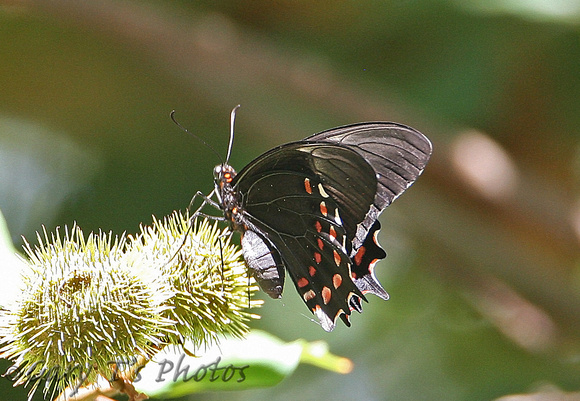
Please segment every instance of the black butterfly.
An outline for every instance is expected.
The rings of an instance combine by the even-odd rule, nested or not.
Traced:
[[[410,186],[422,172],[432,153],[432,145],[424,135],[410,127],[390,122],[359,123],[327,130],[298,141],[278,146],[255,159],[238,173],[228,163],[233,137],[233,124],[236,108],[232,112],[232,132],[226,161],[214,168],[215,189],[208,196],[198,193],[205,200],[194,215],[204,215],[199,211],[207,202],[223,210],[225,220],[229,221],[234,229],[242,233],[243,254],[248,267],[262,289],[273,298],[281,298],[286,271],[309,309],[315,314],[326,331],[333,330],[339,316],[350,327],[349,317],[353,309],[362,313],[361,299],[366,301],[365,293],[372,293],[386,300],[388,295],[374,275],[374,264],[387,256],[375,239],[380,228],[378,215]],[[214,193],[218,201],[212,200]]]

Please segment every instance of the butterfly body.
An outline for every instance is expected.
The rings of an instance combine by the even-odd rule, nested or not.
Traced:
[[[281,298],[286,272],[290,276],[299,294],[308,307],[317,317],[325,330],[332,331],[339,317],[348,325],[352,310],[362,311],[361,299],[366,301],[365,294],[371,293],[388,300],[388,295],[374,276],[374,263],[387,255],[375,240],[381,224],[377,220],[380,213],[420,175],[431,154],[431,145],[427,138],[412,128],[393,123],[362,123],[328,130],[299,141],[279,146],[258,157],[238,173],[227,162],[215,167],[214,176],[217,202],[234,229],[242,233],[242,248],[247,265],[261,288],[273,298]]]

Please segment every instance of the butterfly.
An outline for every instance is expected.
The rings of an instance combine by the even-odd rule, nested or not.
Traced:
[[[367,122],[338,127],[315,134],[302,140],[281,145],[259,156],[238,172],[228,164],[233,142],[233,126],[237,107],[232,111],[230,142],[226,160],[214,168],[214,189],[208,196],[198,193],[204,200],[194,216],[205,215],[200,210],[208,203],[224,212],[220,220],[228,221],[234,230],[240,232],[243,255],[249,270],[261,288],[272,298],[281,298],[287,272],[307,307],[318,319],[324,331],[333,331],[339,317],[349,327],[351,311],[362,312],[362,302],[369,293],[386,300],[389,296],[376,278],[374,272],[375,263],[387,256],[376,240],[380,227],[378,219],[381,212],[414,183],[425,167],[432,153],[432,144],[422,133],[408,126],[391,122]]]

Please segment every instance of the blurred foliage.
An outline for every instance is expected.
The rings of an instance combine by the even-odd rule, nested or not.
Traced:
[[[572,0],[442,0],[309,2],[305,1],[134,1],[13,0],[0,2],[0,201],[11,233],[31,238],[43,223],[50,229],[77,221],[86,232],[97,229],[136,232],[139,223],[186,207],[195,190],[209,191],[216,156],[172,124],[167,115],[174,109],[180,122],[225,155],[230,109],[240,102],[232,164],[239,168],[268,148],[331,127],[359,121],[392,120],[412,125],[434,140],[434,158],[414,187],[383,214],[381,239],[390,256],[378,265],[377,275],[392,297],[387,303],[372,299],[350,329],[342,327],[327,335],[315,324],[290,286],[281,302],[267,300],[258,326],[286,340],[324,338],[335,353],[349,357],[356,365],[348,377],[305,368],[272,389],[227,393],[230,400],[342,399],[397,400],[489,400],[510,395],[552,391],[553,396],[580,398],[580,249],[580,146],[580,2]],[[23,171],[23,166],[39,166],[53,187],[38,185],[38,168]],[[219,393],[195,398],[218,399]]]
[[[348,359],[331,354],[323,341],[309,342],[301,340],[286,343],[267,333],[255,329],[243,339],[227,337],[222,339],[218,345],[210,347],[200,356],[189,356],[184,354],[183,349],[164,350],[139,373],[139,377],[135,384],[137,389],[151,397],[161,397],[169,399],[200,392],[238,390],[274,386],[293,373],[300,364],[309,364],[338,373],[349,373],[352,365]],[[192,343],[186,343],[184,349],[194,349]]]

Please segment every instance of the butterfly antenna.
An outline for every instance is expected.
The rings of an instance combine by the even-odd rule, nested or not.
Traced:
[[[173,122],[183,131],[190,135],[199,141],[203,144],[215,154],[222,163],[223,165],[223,160],[219,153],[216,150],[200,137],[191,132],[177,121],[175,117],[175,110],[171,110],[170,117]],[[229,157],[229,149],[228,151],[228,159]],[[231,144],[231,139],[230,142]]]
[[[230,127],[230,136],[227,154],[225,162],[226,164],[229,163],[229,160],[233,146],[234,134],[234,128],[236,112],[241,106],[239,104],[233,108],[231,112]]]

